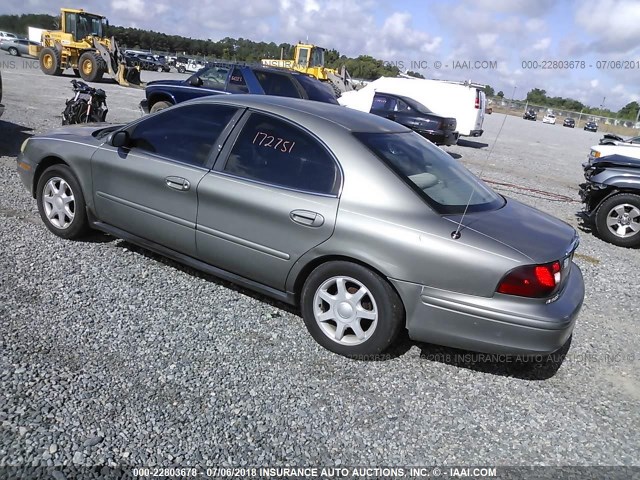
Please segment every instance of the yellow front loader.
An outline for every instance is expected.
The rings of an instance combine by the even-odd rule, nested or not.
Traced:
[[[30,46],[30,54],[39,57],[41,70],[48,75],[61,75],[65,69],[72,68],[75,74],[87,82],[99,81],[106,72],[121,85],[143,87],[140,77],[139,68],[127,66],[124,56],[120,51],[114,38],[105,38],[105,31],[108,24],[106,17],[100,15],[88,13],[81,9],[73,9],[61,8],[60,25],[60,30],[43,30],[41,34],[41,46]]]
[[[294,58],[289,60],[282,59],[261,59],[262,65],[280,68],[284,68],[297,71],[313,76],[321,81],[329,83],[338,97],[343,92],[355,89],[350,77],[344,68],[339,72],[334,69],[325,67],[325,49],[314,45],[299,43],[294,46]]]

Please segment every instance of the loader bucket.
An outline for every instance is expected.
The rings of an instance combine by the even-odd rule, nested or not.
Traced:
[[[140,74],[140,70],[136,67],[130,67],[120,63],[117,73],[116,79],[119,84],[123,86],[128,86],[138,88],[145,88],[146,84],[141,81]]]
[[[139,68],[127,66],[125,60],[118,47],[114,38],[112,37],[108,48],[95,39],[93,44],[102,57],[107,67],[107,71],[111,77],[115,79],[120,86],[127,86],[143,88],[147,85],[141,81]]]

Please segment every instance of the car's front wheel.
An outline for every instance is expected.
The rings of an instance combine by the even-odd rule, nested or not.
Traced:
[[[596,225],[598,232],[602,239],[617,246],[628,247],[640,247],[640,195],[626,193],[622,193],[610,197],[603,201],[596,213]]]
[[[301,297],[301,307],[304,321],[310,333],[317,342],[329,350],[342,355],[354,358],[361,358],[381,353],[391,345],[397,336],[404,321],[404,310],[402,302],[398,295],[388,282],[376,273],[358,264],[342,261],[324,263],[311,272],[304,285]]]
[[[150,113],[154,113],[169,107],[173,105],[172,104],[166,101],[157,101],[157,102],[153,104],[150,110]]]
[[[74,174],[68,166],[59,164],[48,168],[42,175],[38,182],[36,195],[39,213],[47,228],[57,236],[67,239],[73,239],[78,238],[85,234],[88,229],[88,224],[86,212],[86,206],[80,186]]]
[[[18,50],[16,48],[12,47],[8,49],[9,54],[13,56],[18,56],[19,54]]]

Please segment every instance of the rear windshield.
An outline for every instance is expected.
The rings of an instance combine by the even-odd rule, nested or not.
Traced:
[[[320,81],[305,75],[295,75],[295,77],[300,83],[307,94],[308,98],[311,100],[334,104],[339,104],[330,86],[321,82]]]
[[[354,135],[380,158],[437,211],[442,214],[456,214],[463,213],[468,203],[468,212],[476,212],[497,209],[504,205],[505,200],[449,155],[415,132],[405,133],[355,133]]]

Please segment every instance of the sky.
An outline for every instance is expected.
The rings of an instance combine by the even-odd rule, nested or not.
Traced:
[[[60,7],[80,8],[107,16],[111,24],[135,27],[195,38],[218,40],[227,37],[279,43],[304,41],[335,50],[348,56],[368,55],[423,74],[428,78],[467,80],[492,86],[496,92],[502,90],[507,98],[524,98],[531,88],[543,88],[548,95],[573,98],[593,107],[601,106],[616,111],[631,101],[640,101],[640,0],[395,0],[247,0],[238,3],[226,0],[200,0],[191,2],[183,0],[66,0],[60,4],[46,0],[1,0],[0,14],[41,13],[57,14]]]

